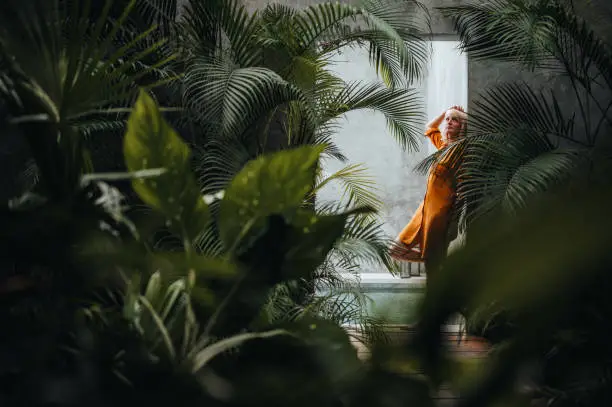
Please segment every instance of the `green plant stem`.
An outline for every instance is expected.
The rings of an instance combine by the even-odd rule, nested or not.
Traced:
[[[229,304],[231,300],[246,277],[246,273],[236,281],[232,287],[229,292],[216,309],[212,316],[209,318],[202,334],[202,337],[198,344],[199,345],[203,345],[207,341],[210,334],[219,317],[224,310]]]

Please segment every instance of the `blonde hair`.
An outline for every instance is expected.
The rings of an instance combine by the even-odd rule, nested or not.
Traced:
[[[443,124],[442,134],[446,138],[447,134],[446,133],[446,117],[456,118],[462,123],[459,133],[460,135],[464,135],[466,131],[467,127],[467,117],[468,119],[467,113],[454,109],[448,109],[445,114]]]

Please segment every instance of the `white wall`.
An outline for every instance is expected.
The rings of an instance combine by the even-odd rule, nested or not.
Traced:
[[[467,59],[466,55],[458,50],[459,43],[455,41],[432,41],[432,55],[428,75],[424,85],[426,90],[426,112],[428,118],[433,118],[449,107],[455,105],[463,106],[467,112],[468,94],[468,80]],[[427,152],[430,154],[435,151],[435,147],[429,143]]]
[[[348,164],[364,163],[375,178],[380,189],[379,194],[384,204],[381,215],[384,221],[385,232],[394,238],[409,220],[423,198],[426,181],[425,177],[414,172],[414,167],[425,157],[434,150],[423,136],[419,152],[408,153],[402,150],[387,129],[383,114],[366,110],[347,113],[342,127],[334,140],[348,158],[348,163],[342,163],[338,161],[325,161],[324,166],[327,173],[332,173]],[[467,58],[456,49],[457,43],[453,41],[434,41],[431,67],[427,79],[415,86],[420,89],[426,102],[425,111],[428,117],[435,116],[451,105],[467,105]],[[333,59],[333,70],[346,81],[361,81],[370,82],[379,80],[374,69],[369,66],[366,49],[347,49]],[[320,193],[321,200],[334,200],[340,198],[342,190],[337,184],[331,184]],[[378,272],[378,270],[365,269],[361,272]]]

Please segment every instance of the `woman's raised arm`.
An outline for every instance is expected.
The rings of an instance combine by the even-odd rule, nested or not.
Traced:
[[[457,110],[463,112],[465,112],[464,111],[463,107],[455,105],[444,111],[438,116],[429,122],[426,126],[427,129],[432,128],[438,128],[443,121],[446,113],[449,110]]]

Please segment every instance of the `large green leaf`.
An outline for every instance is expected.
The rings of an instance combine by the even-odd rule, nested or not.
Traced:
[[[238,347],[244,343],[251,340],[271,338],[272,337],[282,335],[291,335],[291,333],[285,330],[277,329],[273,331],[245,333],[239,334],[226,338],[207,346],[202,349],[195,349],[191,355],[190,363],[192,364],[191,368],[192,372],[197,373],[211,361],[215,357],[234,348]]]
[[[230,248],[242,238],[256,222],[261,222],[270,214],[281,214],[289,209],[293,209],[300,206],[310,190],[314,187],[315,178],[319,156],[322,150],[321,146],[306,146],[263,156],[248,163],[235,177],[229,186],[221,203],[220,210],[220,236],[226,247]]]
[[[312,211],[304,210],[299,212],[289,220],[292,227],[284,244],[286,248],[281,272],[284,280],[306,278],[311,276],[314,271],[325,259],[336,242],[343,234],[348,215],[344,214],[324,216],[317,215]]]
[[[301,338],[310,348],[312,355],[321,365],[325,374],[329,375],[332,382],[339,384],[347,384],[356,378],[362,371],[363,366],[357,356],[357,350],[350,341],[347,331],[334,322],[321,318],[310,316],[304,316],[298,320],[281,325],[281,327],[293,333]]]
[[[513,333],[506,344],[495,357],[488,360],[489,372],[472,394],[462,393],[469,401],[498,395],[519,377],[521,367],[539,357],[561,340],[559,335],[566,335],[578,326],[575,320],[586,312],[603,313],[595,325],[599,328],[609,313],[608,304],[591,309],[592,304],[584,305],[595,295],[609,295],[609,266],[611,262],[609,244],[612,227],[610,217],[605,216],[610,198],[610,190],[585,187],[577,194],[560,194],[520,211],[519,216],[491,216],[475,224],[464,248],[450,255],[441,274],[429,276],[427,292],[422,305],[420,331],[416,343],[423,347],[419,353],[435,364],[442,357],[440,345],[440,328],[453,312],[464,312],[480,308],[480,318],[487,318],[500,311],[510,311],[513,316]],[[606,343],[604,330],[583,332],[594,336],[598,347]],[[546,359],[563,350],[558,348],[546,355]],[[575,371],[576,363],[567,368],[572,377]],[[579,359],[573,349],[572,360]]]
[[[141,178],[132,182],[133,187],[143,201],[164,214],[167,220],[167,226],[191,243],[207,225],[210,217],[208,207],[201,196],[197,182],[190,168],[190,151],[188,147],[162,117],[157,106],[151,97],[142,91],[129,118],[127,131],[124,142],[124,152],[126,164],[130,171],[139,171],[157,168],[165,168],[165,172],[157,178]]]

